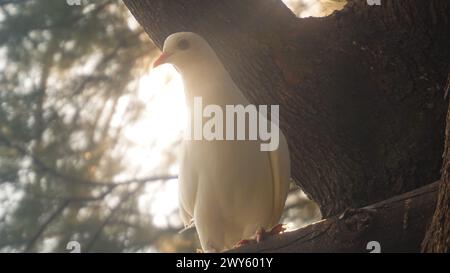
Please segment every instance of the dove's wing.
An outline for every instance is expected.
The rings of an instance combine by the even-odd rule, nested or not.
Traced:
[[[277,224],[282,214],[287,196],[289,190],[290,182],[290,160],[288,146],[287,142],[283,134],[280,129],[279,142],[279,146],[276,150],[269,152],[273,180],[274,190],[273,192],[274,196],[274,208],[272,218],[272,226]]]
[[[185,227],[188,227],[191,223],[193,219],[193,216],[186,210],[180,196],[179,201],[179,209],[181,218]]]
[[[194,211],[194,207],[196,202],[197,188],[198,181],[195,169],[189,161],[189,146],[187,142],[182,142],[182,149],[180,161],[179,180],[179,205],[180,215],[184,223],[185,227],[191,225],[193,219]]]

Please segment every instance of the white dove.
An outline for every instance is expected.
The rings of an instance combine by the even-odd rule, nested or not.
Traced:
[[[260,150],[260,141],[198,140],[183,139],[179,178],[179,204],[181,216],[185,225],[195,223],[203,251],[214,252],[230,249],[244,239],[282,225],[277,225],[283,211],[290,183],[290,162],[288,146],[285,138],[280,130],[278,150],[270,152]],[[154,62],[154,67],[164,63],[173,64],[182,76],[191,123],[194,97],[202,97],[203,105],[214,104],[225,109],[225,105],[246,105],[250,104],[236,85],[209,44],[199,35],[189,32],[180,32],[170,35],[165,41],[162,55]]]

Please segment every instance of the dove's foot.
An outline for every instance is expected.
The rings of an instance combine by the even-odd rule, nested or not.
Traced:
[[[267,232],[262,228],[258,229],[258,230],[255,235],[255,239],[257,243],[262,241],[266,238],[270,236],[271,236],[283,233],[286,229],[282,224],[277,224],[279,225],[274,226],[271,230]]]
[[[242,246],[247,245],[251,243],[252,243],[253,240],[251,239],[244,239],[242,240],[241,240],[234,245],[233,248],[234,250],[234,248],[238,248]]]
[[[283,233],[286,229],[282,224],[279,224],[275,226],[269,231],[267,231],[262,228],[259,228],[256,232],[254,238],[250,239],[245,239],[241,240],[233,246],[233,248],[237,248],[246,245],[256,243],[258,243],[271,236]]]
[[[272,228],[270,232],[271,235],[274,235],[283,233],[286,229],[285,225],[282,224],[278,224]]]

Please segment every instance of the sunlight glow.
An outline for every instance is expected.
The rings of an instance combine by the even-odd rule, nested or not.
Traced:
[[[177,214],[178,221],[171,221],[170,215],[174,214],[178,208],[178,180],[170,180],[165,183],[162,189],[158,191],[158,195],[150,205],[150,212],[153,218],[153,223],[156,227],[165,228],[172,226],[181,226],[181,221]]]
[[[123,136],[130,145],[126,145],[127,149],[125,161],[127,166],[127,172],[119,179],[165,174],[177,175],[178,163],[175,156],[175,160],[171,159],[171,154],[176,142],[180,140],[183,131],[186,127],[187,121],[187,111],[184,96],[184,91],[181,77],[171,65],[164,65],[156,69],[152,69],[140,79],[137,97],[139,101],[145,105],[144,111],[139,119],[135,123],[125,126]],[[148,184],[139,199],[139,206],[140,210],[151,215],[156,227],[181,226],[181,221],[176,213],[175,221],[172,216],[178,207],[178,180],[161,181]],[[117,110],[112,120],[112,124],[117,126],[121,123],[124,116],[131,104],[128,97],[124,96],[119,100]]]
[[[326,16],[330,14],[335,10],[339,10],[343,8],[345,4],[345,1],[327,0],[281,0],[296,16],[301,18],[310,17],[321,17]]]
[[[140,79],[140,85],[138,93],[138,100],[146,106],[141,117],[134,123],[126,126],[123,132],[123,137],[133,145],[127,149],[126,160],[132,176],[136,177],[147,176],[157,171],[161,165],[164,154],[174,143],[180,139],[183,130],[186,126],[187,111],[184,99],[183,84],[180,76],[173,67],[167,65],[151,71]],[[133,104],[125,97],[119,101],[118,109],[112,120],[112,124],[120,124],[125,112]]]

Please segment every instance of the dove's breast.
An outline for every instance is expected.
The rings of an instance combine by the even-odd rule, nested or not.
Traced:
[[[181,164],[180,177],[181,186],[180,190],[182,202],[188,205],[190,212],[194,216],[201,241],[202,235],[216,238],[222,236],[223,243],[228,247],[243,238],[252,236],[258,227],[270,228],[273,205],[273,185],[270,161],[268,153],[260,151],[259,141],[184,141],[185,150]]]

